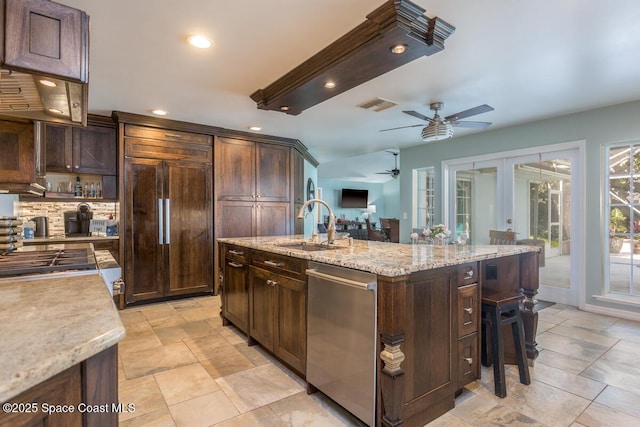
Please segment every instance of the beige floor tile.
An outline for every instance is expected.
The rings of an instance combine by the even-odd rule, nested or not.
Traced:
[[[612,386],[608,386],[594,401],[598,403],[620,412],[623,412],[627,414],[638,418],[639,422],[638,423],[640,426],[640,405],[637,404],[640,402],[640,394],[631,392]]]
[[[539,348],[548,349],[565,355],[570,356],[587,361],[592,362],[604,354],[610,348],[607,346],[600,345],[587,342],[574,338],[557,335],[548,331],[541,334],[536,338]]]
[[[200,364],[193,364],[161,372],[154,375],[167,404],[171,405],[220,390],[218,385]]]
[[[218,352],[220,347],[226,347],[230,345],[227,339],[219,334],[215,334],[199,338],[193,339],[188,338],[183,341],[189,348],[199,361],[203,361],[215,357]]]
[[[535,364],[542,363],[552,366],[573,374],[579,374],[587,368],[592,362],[561,354],[548,349],[541,349],[538,357],[535,362]]]
[[[538,327],[537,332],[538,335],[556,326],[556,324],[550,323],[539,319],[538,323]]]
[[[198,296],[197,301],[201,306],[206,307],[211,307],[218,310],[218,314],[221,306],[221,299],[219,295],[217,296],[207,296],[199,297]]]
[[[640,326],[635,326],[636,322],[627,321],[625,322],[618,321],[605,330],[603,334],[614,337],[622,339],[626,341],[633,342],[640,345]]]
[[[124,340],[120,342],[118,347],[120,354],[124,354],[133,352],[137,352],[146,350],[160,348],[162,347],[162,343],[156,334],[153,330],[135,333],[130,333],[128,329]]]
[[[192,364],[197,362],[197,360],[187,346],[183,343],[173,343],[159,348],[131,353],[122,354],[122,361],[127,378],[135,378],[156,373],[186,365]]]
[[[561,369],[550,366],[543,363],[536,363],[534,367],[530,369],[531,378],[561,389],[581,397],[591,400],[595,399],[598,394],[604,390],[606,384],[565,371]],[[518,376],[517,369],[510,371],[510,375]]]
[[[222,422],[214,425],[214,427],[246,427],[250,426],[261,427],[283,427],[283,420],[276,415],[267,405],[246,413],[241,414]]]
[[[453,415],[449,412],[437,418],[428,424],[428,427],[477,427],[478,424],[472,424],[465,421]]]
[[[624,413],[616,411],[606,406],[597,403],[593,403],[575,420],[579,423],[587,427],[637,427],[639,423],[638,418],[633,417]]]
[[[216,381],[220,387],[242,414],[258,407],[269,404],[302,391],[304,391],[304,388],[282,371],[273,365],[265,365],[230,375],[226,377],[218,378]]]
[[[214,316],[214,317],[206,319],[206,322],[216,329],[224,327],[223,326],[222,320],[218,315]]]
[[[155,328],[154,330],[162,344],[168,344],[181,341],[187,338],[199,338],[217,333],[218,332],[205,321],[198,321],[196,322],[185,323],[173,326]]]
[[[461,395],[455,399],[455,407],[449,413],[466,422],[470,422],[477,419],[481,418],[499,404],[493,397],[487,397],[476,393],[466,388]],[[484,377],[491,376],[492,379],[492,373]],[[477,382],[474,383],[477,388]]]
[[[222,391],[218,391],[170,406],[169,408],[177,427],[206,427],[211,426],[238,415],[238,411],[227,397]]]
[[[125,326],[147,320],[143,313],[136,307],[132,308],[128,308],[124,310],[118,311],[122,322]]]
[[[254,366],[258,366],[270,363],[270,357],[267,352],[258,345],[249,346],[246,342],[244,343],[233,346],[248,359],[252,362]]]
[[[636,368],[616,362],[604,359],[600,359],[595,362],[582,373],[582,376],[638,394],[640,394],[640,368]]]
[[[199,308],[203,306],[198,302],[198,298],[184,298],[186,299],[181,299],[177,300],[169,301],[169,304],[177,310],[179,311],[183,309]]]
[[[184,318],[176,311],[174,307],[167,303],[162,304],[164,305],[160,305],[143,310],[143,313],[153,328],[162,327],[166,327],[181,324],[185,322]]]
[[[208,359],[199,361],[211,377],[215,379],[251,369],[252,369],[256,366],[234,346],[229,344],[217,347],[215,352],[208,354],[212,357]]]
[[[247,341],[246,335],[239,330],[233,326],[229,326],[222,329],[220,335],[224,337],[230,344],[234,345],[239,344],[246,343]]]
[[[573,326],[569,326],[569,322],[565,322],[550,329],[548,331],[554,334],[566,337],[579,339],[579,340],[594,344],[600,345],[606,347],[610,347],[616,344],[620,340],[617,338],[608,336],[602,333],[599,333],[591,329]]]
[[[208,319],[211,319],[218,315],[219,312],[215,312],[212,308],[206,307],[194,307],[196,308],[178,309],[177,308],[177,312],[188,322],[204,321]]]
[[[119,422],[119,427],[176,427],[168,408],[164,406],[164,408],[142,415]]]
[[[364,426],[364,424],[354,416],[342,408],[337,405],[323,394],[319,392],[309,395],[305,392],[301,392],[296,394],[272,403],[269,406],[274,413],[283,421],[283,425],[296,426]]]
[[[613,361],[636,368],[640,368],[640,361],[637,356],[640,354],[640,343],[637,343],[624,340],[621,340],[602,356],[602,359]]]
[[[136,417],[154,412],[161,409],[166,408],[166,405],[160,389],[153,375],[125,381],[119,384],[119,390],[118,392],[119,402],[125,405],[131,404],[135,405],[135,412],[120,413],[119,418],[120,422]]]
[[[517,411],[507,405],[496,405],[485,413],[473,419],[470,424],[474,426],[517,426],[538,427],[548,427],[547,425],[523,413]],[[561,424],[549,424],[552,425],[563,425]]]

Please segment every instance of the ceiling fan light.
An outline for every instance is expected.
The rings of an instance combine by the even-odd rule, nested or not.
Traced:
[[[433,122],[423,128],[421,135],[423,141],[428,142],[436,141],[450,138],[453,136],[454,130],[452,125],[446,122]]]

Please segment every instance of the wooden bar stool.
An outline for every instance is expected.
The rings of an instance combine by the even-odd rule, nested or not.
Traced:
[[[511,324],[520,379],[521,384],[530,385],[530,378],[526,356],[524,337],[524,329],[520,311],[520,303],[525,296],[512,291],[504,292],[489,292],[482,294],[482,321],[483,325],[481,359],[483,366],[489,366],[493,363],[495,394],[503,399],[506,395],[505,368],[503,334],[503,325]],[[487,331],[490,336],[490,342],[487,342]],[[487,352],[487,343],[491,349]]]

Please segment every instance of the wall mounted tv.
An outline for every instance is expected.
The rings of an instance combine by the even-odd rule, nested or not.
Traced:
[[[368,196],[368,190],[354,189],[348,189],[344,188],[346,189],[342,189],[341,204],[341,208],[367,208]]]

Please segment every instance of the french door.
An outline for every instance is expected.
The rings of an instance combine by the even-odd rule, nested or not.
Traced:
[[[489,244],[489,230],[515,230],[517,243],[543,247],[540,265],[540,299],[575,305],[579,304],[580,262],[582,250],[580,227],[583,222],[579,189],[582,185],[582,168],[580,160],[580,148],[574,144],[562,144],[555,146],[494,154],[473,158],[459,159],[443,162],[443,180],[444,184],[443,217],[455,234],[466,231],[469,237],[469,244]]]

